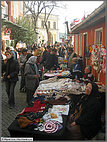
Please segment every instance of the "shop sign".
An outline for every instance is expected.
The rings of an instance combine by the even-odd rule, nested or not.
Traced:
[[[64,40],[66,39],[62,38],[62,42],[64,42]]]
[[[10,39],[9,35],[3,35],[3,40],[10,40]]]

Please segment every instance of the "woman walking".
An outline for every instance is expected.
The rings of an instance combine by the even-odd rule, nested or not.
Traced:
[[[29,106],[30,104],[30,102],[35,92],[35,91],[39,85],[39,77],[40,77],[38,69],[36,64],[37,60],[37,57],[35,56],[31,56],[26,63],[25,68],[25,74],[24,72],[25,78],[25,82],[27,97],[27,102]]]

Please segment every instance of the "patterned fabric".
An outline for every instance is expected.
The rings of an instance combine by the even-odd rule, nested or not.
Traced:
[[[43,122],[44,127],[44,131],[48,133],[54,133],[59,130],[62,129],[63,126],[57,121],[48,121],[44,123]]]
[[[94,79],[93,75],[91,73],[89,74],[84,74],[84,80],[89,81],[93,81]]]

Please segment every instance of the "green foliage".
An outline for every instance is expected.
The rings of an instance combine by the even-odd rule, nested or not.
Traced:
[[[23,17],[22,18],[18,20],[17,24],[21,26],[26,29],[27,29],[27,31],[23,31],[22,34],[22,38],[23,40],[20,41],[27,43],[25,44],[30,45],[36,41],[36,36],[37,38],[36,33],[34,30],[34,28],[31,21],[30,20],[30,19]]]
[[[7,29],[11,28],[11,37],[14,41],[16,47],[16,44],[20,41],[26,43],[26,45],[30,45],[36,41],[36,32],[32,29],[34,29],[32,24],[31,24],[30,20],[24,17],[21,18],[17,20],[17,25],[15,24],[11,24],[13,23],[6,21],[8,22],[4,21],[2,22],[2,26],[6,32],[6,28]]]

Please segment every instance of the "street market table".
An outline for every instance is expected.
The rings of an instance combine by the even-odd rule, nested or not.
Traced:
[[[48,103],[52,104],[52,108],[50,109],[49,107],[48,112],[49,113],[46,113],[41,117],[45,122],[43,122],[42,127],[41,126],[40,122],[37,128],[31,125],[29,127],[21,128],[20,127],[17,119],[16,118],[8,128],[11,137],[33,137],[34,140],[63,140],[65,136],[66,126],[69,116],[69,112],[71,112],[72,106],[77,104],[77,103],[85,92],[85,87],[87,86],[83,83],[81,83],[73,82],[71,78],[66,78],[58,79],[55,75],[55,77],[45,80],[41,81],[36,91],[35,90],[34,99],[39,97],[40,102],[44,103],[42,102],[44,101],[40,99],[43,98],[44,98],[45,102]],[[59,128],[58,126],[55,126],[53,130],[54,123],[56,120],[61,124],[60,129]],[[47,124],[47,122],[51,120],[51,124],[49,124],[46,126],[45,121]],[[36,110],[37,106],[40,106],[40,103],[39,105],[35,103],[35,108]],[[45,132],[44,127],[48,128],[48,130],[46,130]],[[49,131],[51,130],[50,128],[52,127],[52,132]],[[56,131],[56,128],[60,130],[58,131]],[[31,108],[27,108],[28,109],[32,110],[31,109]],[[67,111],[68,109],[66,108],[69,108],[69,111]],[[62,110],[64,111],[62,114]],[[63,104],[63,105],[60,104],[64,103]],[[57,110],[59,109],[60,111]],[[42,107],[43,109],[43,106]]]
[[[69,91],[76,95],[77,96],[81,96],[80,95],[84,89],[84,87],[80,89],[79,83],[73,82],[72,83],[72,79],[57,79],[57,77],[53,77],[55,78],[49,78],[51,79],[41,81],[39,86],[35,92],[34,97],[34,98],[38,97],[40,98],[45,96],[46,102],[50,103],[52,103],[56,105],[54,105],[51,107],[53,108],[48,110],[48,114],[43,115],[43,120],[47,119],[47,118],[55,121],[56,120],[61,123],[62,127],[59,131],[57,131],[54,133],[48,133],[42,130],[35,129],[31,127],[20,128],[20,126],[17,119],[15,119],[12,123],[8,128],[8,129],[10,133],[11,137],[33,137],[35,141],[36,140],[42,140],[40,139],[47,140],[55,140],[60,139],[58,140],[64,139],[65,130],[66,124],[68,120],[69,115],[69,111],[67,111],[68,105],[70,111],[70,104],[72,104],[72,98],[70,101],[69,92]],[[63,103],[62,101],[61,103],[62,98],[66,100],[65,101],[65,104],[63,105],[60,104]],[[38,105],[37,103],[37,106],[40,106],[40,104]],[[63,110],[64,112],[62,113],[61,111]],[[58,101],[59,98],[60,102],[60,103]],[[56,101],[59,104],[56,104]],[[27,109],[31,109],[32,108],[27,108]],[[35,105],[35,109],[37,108]],[[59,109],[60,111],[56,110]],[[71,86],[71,91],[70,89]],[[42,91],[41,89],[42,87]],[[67,91],[68,89],[68,93]],[[52,99],[53,97],[53,101]],[[51,119],[50,117],[51,115]],[[77,95],[76,94],[77,92]],[[35,104],[36,106],[36,103]]]
[[[67,120],[68,118],[65,116],[63,116],[63,128],[59,131],[56,133],[47,133],[43,131],[38,131],[31,128],[32,129],[28,128],[30,129],[27,128],[21,129],[18,124],[18,120],[17,122],[16,118],[8,128],[9,132],[10,132],[10,136],[13,137],[33,137],[33,140],[63,140],[64,138],[64,133],[65,133],[64,131],[66,126]]]
[[[66,78],[70,77],[71,74],[70,71],[66,70],[51,70],[47,71],[44,75],[44,79],[46,79],[57,76],[59,78],[65,78],[66,76]]]

